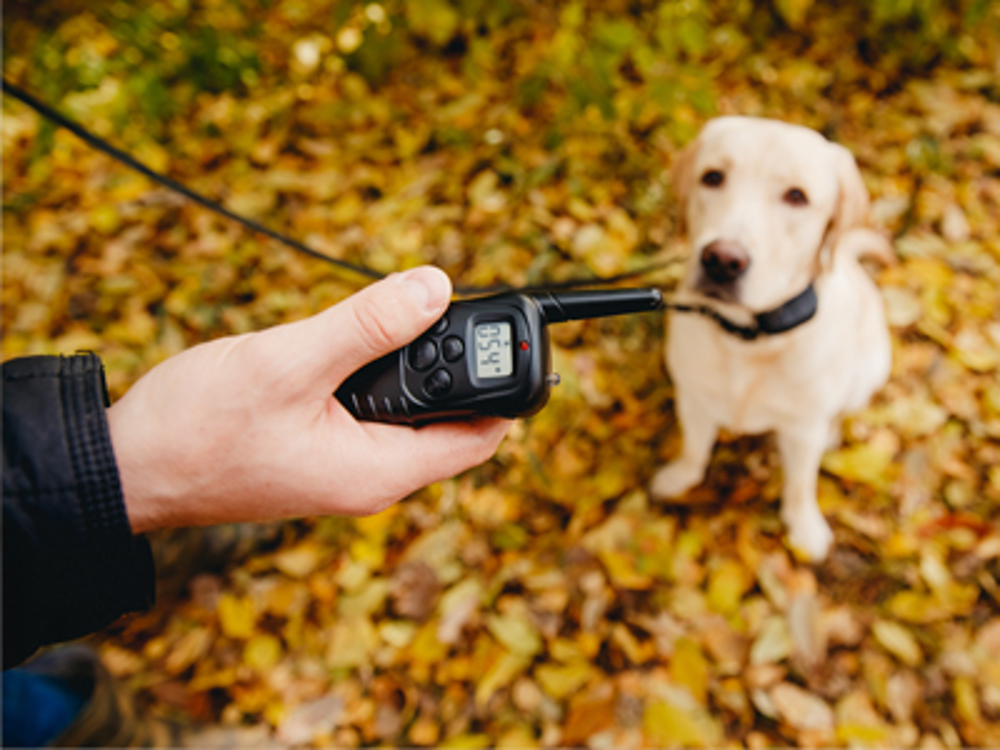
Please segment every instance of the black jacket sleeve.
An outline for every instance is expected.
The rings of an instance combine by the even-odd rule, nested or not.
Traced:
[[[2,364],[3,498],[3,665],[5,669],[26,659],[41,645],[76,638],[105,626],[125,612],[151,608],[154,596],[153,562],[147,540],[133,535],[128,520],[106,419],[107,394],[101,361],[93,353],[68,357],[29,357]]]

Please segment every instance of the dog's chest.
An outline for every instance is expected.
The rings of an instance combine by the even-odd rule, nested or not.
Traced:
[[[695,398],[704,412],[719,426],[736,433],[762,433],[796,420],[797,415],[810,408],[808,382],[804,382],[803,371],[795,366],[794,355],[782,342],[762,342],[746,343],[711,329],[705,330],[699,321],[691,320],[671,327],[671,336],[667,348],[669,369],[676,384],[687,396]]]

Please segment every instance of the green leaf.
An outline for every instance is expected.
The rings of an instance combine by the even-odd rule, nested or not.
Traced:
[[[407,0],[405,8],[406,19],[410,28],[416,33],[429,39],[438,46],[443,46],[454,36],[460,20],[456,10],[445,0]]]
[[[487,627],[492,635],[512,652],[527,657],[531,657],[538,653],[542,647],[541,637],[535,627],[524,617],[516,615],[492,615],[486,620]]]

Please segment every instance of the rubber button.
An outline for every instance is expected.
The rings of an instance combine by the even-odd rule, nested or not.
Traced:
[[[424,383],[424,389],[429,396],[436,398],[446,395],[452,386],[452,378],[449,372],[443,368],[439,368],[429,375]]]
[[[449,324],[450,323],[446,315],[441,317],[433,327],[431,332],[435,335],[439,335],[443,333],[447,330]]]
[[[424,371],[429,369],[436,362],[438,355],[437,345],[431,339],[420,339],[409,347],[409,363],[412,368],[418,371]]]
[[[465,351],[462,339],[456,336],[449,336],[442,341],[442,352],[445,360],[449,362],[455,362],[464,356]]]

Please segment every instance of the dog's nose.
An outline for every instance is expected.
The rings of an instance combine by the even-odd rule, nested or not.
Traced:
[[[701,255],[701,264],[708,277],[715,283],[724,284],[733,282],[745,273],[750,263],[750,259],[745,248],[740,243],[724,240],[715,240],[706,245],[703,249]]]

